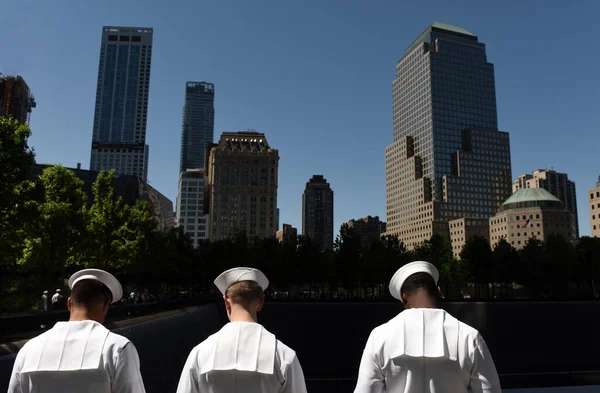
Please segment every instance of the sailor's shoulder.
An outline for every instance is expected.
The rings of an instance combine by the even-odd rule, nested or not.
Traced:
[[[116,333],[110,332],[107,334],[106,341],[106,346],[109,346],[115,349],[121,349],[128,345],[133,345],[130,340],[126,337],[118,334]]]
[[[28,352],[30,350],[36,348],[40,346],[43,346],[46,341],[47,337],[49,337],[52,333],[53,335],[52,329],[49,330],[29,340],[23,345],[19,351],[19,353],[22,356]]]
[[[459,327],[460,335],[468,338],[474,340],[479,339],[480,335],[479,331],[475,328],[457,319],[457,320]]]

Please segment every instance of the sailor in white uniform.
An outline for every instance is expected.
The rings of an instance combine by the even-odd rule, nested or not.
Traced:
[[[408,264],[399,269],[392,278],[389,288],[392,295],[403,302],[405,310],[388,322],[374,329],[368,339],[362,356],[355,393],[391,392],[396,393],[500,393],[501,389],[497,372],[493,360],[483,339],[477,330],[459,321],[437,306],[440,294],[437,284],[440,272],[429,262],[416,261]]]
[[[261,310],[264,303],[264,292],[269,283],[265,275],[257,269],[241,267],[228,270],[217,277],[215,284],[223,295],[226,309],[230,323],[198,345],[191,352],[184,367],[176,393],[305,393],[306,389],[303,372],[295,352],[281,342],[257,322],[257,312]]]
[[[138,354],[133,344],[126,338],[110,332],[101,324],[105,319],[109,305],[122,299],[122,287],[116,278],[107,272],[96,269],[84,269],[72,275],[68,283],[72,293],[67,303],[70,311],[70,320],[66,322],[59,322],[51,329],[27,342],[17,355],[9,385],[8,393],[52,392],[71,393],[92,392],[96,393],[145,393],[140,370]]]

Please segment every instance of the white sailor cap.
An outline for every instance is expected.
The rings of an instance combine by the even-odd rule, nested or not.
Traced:
[[[56,292],[61,292],[61,289],[56,289]]]
[[[70,290],[78,282],[82,280],[95,280],[105,285],[110,291],[112,295],[112,303],[119,301],[122,297],[123,292],[122,287],[118,280],[111,274],[105,271],[98,269],[84,269],[73,274],[69,279],[68,283]]]
[[[258,269],[246,267],[236,267],[228,270],[222,273],[215,279],[214,283],[222,294],[225,295],[226,290],[235,283],[242,281],[254,281],[261,287],[263,291],[267,289],[269,281],[265,275]]]
[[[389,291],[394,298],[401,300],[401,290],[404,283],[408,277],[416,273],[424,272],[432,276],[437,285],[439,278],[439,270],[432,264],[425,261],[416,261],[407,264],[398,269],[391,279],[389,286]]]
[[[42,294],[46,294],[49,292],[46,290],[42,292],[44,293]]]

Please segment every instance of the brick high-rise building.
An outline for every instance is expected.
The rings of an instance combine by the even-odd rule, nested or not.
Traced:
[[[449,237],[448,221],[460,218],[490,218],[511,194],[511,165],[508,133],[498,131],[494,73],[494,67],[487,59],[485,45],[472,33],[460,27],[434,22],[406,49],[396,68],[396,78],[393,82],[393,107],[394,141],[385,151],[387,234],[398,236],[410,249],[437,233]]]
[[[479,218],[461,218],[449,221],[449,229],[451,245],[452,247],[454,256],[459,257],[468,239],[474,236],[478,236],[484,238],[489,242],[489,219]]]
[[[146,142],[146,133],[147,113],[153,33],[153,28],[123,27],[115,27],[103,26],[101,45],[94,119],[90,170],[106,170],[115,169],[118,174],[133,175],[147,181],[149,148]]]
[[[322,249],[329,250],[333,250],[334,223],[334,193],[326,179],[321,175],[314,175],[306,184],[305,190],[302,197],[302,234],[308,237]]]
[[[297,241],[297,228],[296,228],[289,224],[284,223],[281,230],[276,231],[276,237],[279,242],[284,243],[295,244]]]
[[[591,236],[600,238],[600,175],[598,181],[595,188],[589,190],[588,195],[590,217],[591,227]]]
[[[361,238],[361,244],[362,248],[367,248],[371,246],[374,241],[380,239],[381,235],[386,232],[386,223],[381,221],[378,216],[372,217],[371,215],[363,218],[355,220],[355,219],[348,221],[348,226],[354,230],[357,235]]]
[[[274,237],[276,233],[277,208],[278,168],[279,155],[277,150],[270,147],[264,134],[252,131],[240,132],[223,132],[217,145],[210,148],[207,169],[207,189],[209,208],[210,236],[213,241],[233,237],[239,232],[245,232],[250,239],[257,237]]]
[[[32,108],[36,107],[35,99],[31,93],[29,87],[21,76],[11,77],[0,74],[0,116],[10,116],[23,124],[29,123],[29,119]]]
[[[567,173],[561,173],[551,170],[537,169],[531,174],[526,174],[519,176],[513,184],[513,193],[520,189],[535,188],[541,188],[545,189],[564,203],[565,207],[573,216],[571,221],[572,225],[572,233],[574,233],[576,238],[579,237],[578,215],[575,182],[569,180]]]

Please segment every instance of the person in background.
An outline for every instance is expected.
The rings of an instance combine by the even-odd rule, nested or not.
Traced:
[[[180,377],[177,393],[306,393],[305,382],[303,372],[295,352],[280,341],[257,322],[257,313],[262,309],[264,302],[264,292],[269,283],[265,275],[259,270],[251,268],[241,267],[227,270],[216,278],[215,284],[223,295],[226,311],[230,322],[191,351]]]
[[[52,297],[51,299],[52,305],[52,309],[53,311],[58,309],[60,308],[60,304],[62,300],[64,297],[61,293],[61,289],[56,289],[55,293]]]
[[[437,306],[441,295],[438,286],[439,273],[436,267],[430,263],[418,260],[401,267],[392,277],[389,287],[390,293],[404,304],[405,310],[388,322],[374,329],[369,336],[361,360],[355,393],[377,393],[381,392],[408,393],[502,393],[497,372],[492,358],[484,340],[477,330],[458,320]]]
[[[42,311],[46,312],[47,310],[48,312],[48,295],[47,297],[48,292],[46,289],[44,292],[43,290],[42,301]]]
[[[84,269],[72,275],[68,283],[71,293],[67,303],[70,314],[69,322],[57,322],[53,328],[27,342],[17,354],[9,384],[8,393],[31,393],[35,392],[54,393],[104,392],[109,393],[146,393],[140,372],[139,358],[135,347],[127,338],[110,332],[103,325],[110,304],[119,301],[122,296],[122,287],[118,280],[109,273],[98,269]]]

